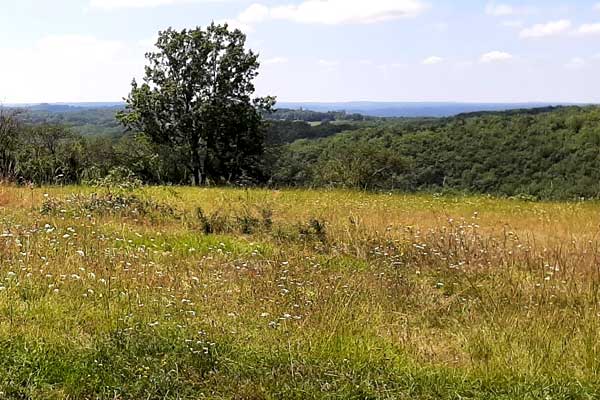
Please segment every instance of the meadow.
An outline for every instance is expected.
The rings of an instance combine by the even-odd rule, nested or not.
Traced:
[[[96,188],[79,186],[32,188],[0,185],[0,399],[280,399],[598,399],[600,364],[600,204],[595,202],[547,203],[485,197],[385,194],[335,190],[258,190],[172,187]]]

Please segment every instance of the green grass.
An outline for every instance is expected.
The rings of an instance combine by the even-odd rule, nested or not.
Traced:
[[[112,198],[101,192],[100,208],[88,209],[92,188],[80,187],[30,189],[0,186],[0,398],[13,399],[311,399],[597,399],[600,359],[598,203],[534,203],[478,197],[373,194],[347,191],[284,191],[153,187],[118,195],[137,198],[124,208],[110,208]],[[213,234],[206,234],[196,211],[199,206],[211,219]]]

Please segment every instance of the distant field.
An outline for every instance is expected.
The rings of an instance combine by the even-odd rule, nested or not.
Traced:
[[[344,191],[283,191],[154,187],[133,190],[80,187],[28,189],[0,185],[0,399],[308,399],[312,398],[391,399],[593,399],[600,389],[600,203],[535,203],[479,197],[438,197],[430,195],[391,195]]]

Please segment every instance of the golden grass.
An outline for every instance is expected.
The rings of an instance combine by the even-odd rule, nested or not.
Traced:
[[[347,191],[288,191],[147,187],[135,195],[176,208],[177,216],[148,214],[137,216],[114,213],[78,215],[58,209],[44,215],[39,210],[46,199],[66,199],[72,192],[90,194],[94,189],[81,187],[28,189],[4,186],[0,188],[0,304],[0,343],[18,338],[29,346],[71,348],[70,358],[82,364],[54,382],[41,372],[40,382],[18,383],[2,377],[0,387],[20,393],[52,393],[55,398],[109,398],[107,393],[117,393],[114,398],[193,398],[208,397],[269,398],[273,397],[476,398],[545,398],[579,398],[595,392],[600,365],[599,254],[598,243],[600,205],[593,203],[531,203],[482,197],[438,197],[430,195],[371,194]],[[233,218],[270,210],[274,225],[245,235],[232,229],[204,236],[194,213],[197,207]],[[158,360],[145,358],[133,350],[130,365],[112,355],[124,351],[111,338],[124,338],[126,349],[148,337],[163,339],[170,349],[159,353]],[[190,354],[210,355],[208,371],[184,366]],[[313,219],[326,222],[324,236],[301,233],[304,226]],[[79,358],[102,351],[109,354],[104,370]],[[135,364],[144,371],[124,374],[139,380],[138,386],[113,376]],[[105,382],[81,384],[90,369],[105,377]],[[162,375],[153,363],[175,369],[179,373]],[[153,342],[140,350],[142,355],[160,345]],[[8,361],[3,367],[25,373]],[[41,369],[39,360],[29,364]]]

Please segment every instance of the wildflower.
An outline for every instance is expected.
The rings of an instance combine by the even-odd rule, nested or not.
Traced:
[[[85,257],[85,252],[81,250],[79,250],[76,252],[79,256],[84,257]]]

